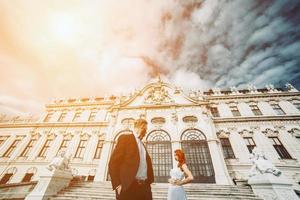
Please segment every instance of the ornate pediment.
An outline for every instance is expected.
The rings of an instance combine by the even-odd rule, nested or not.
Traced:
[[[155,82],[150,83],[143,88],[142,90],[138,91],[135,92],[135,94],[125,101],[121,102],[120,103],[119,105],[123,107],[126,106],[134,106],[132,107],[141,106],[161,105],[184,104],[198,104],[200,100],[204,100],[200,97],[203,96],[199,93],[198,92],[196,96],[189,96],[184,93],[183,90],[169,83],[167,83],[163,82],[159,77],[158,80]]]

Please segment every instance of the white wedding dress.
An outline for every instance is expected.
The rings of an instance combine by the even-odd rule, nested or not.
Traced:
[[[168,200],[187,200],[186,194],[184,190],[183,186],[180,186],[169,184],[168,193]],[[184,172],[182,172],[180,168],[174,168],[170,170],[170,175],[172,179],[179,180],[183,180],[184,178]]]

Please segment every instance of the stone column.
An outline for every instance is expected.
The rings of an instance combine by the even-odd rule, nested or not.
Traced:
[[[84,163],[88,163],[93,161],[93,159],[95,152],[98,141],[98,135],[99,131],[93,131],[93,132],[88,141],[86,149],[84,155],[83,161]]]
[[[295,155],[297,156],[295,156],[297,159],[299,163],[300,161],[300,139],[296,138],[297,137],[299,137],[300,138],[300,130],[296,128],[294,128],[290,130],[289,129],[288,134],[289,136],[286,137],[290,139],[289,140],[294,148],[295,148]]]
[[[38,155],[45,142],[47,138],[47,133],[49,133],[49,131],[46,131],[42,133],[41,136],[34,147],[33,148],[31,152],[29,153],[28,160],[34,160]]]
[[[232,147],[235,154],[236,158],[238,158],[239,162],[242,163],[248,163],[250,162],[249,157],[250,156],[249,153],[248,149],[242,137],[238,132],[238,129],[235,127],[230,127],[232,128],[228,128],[229,133],[230,132],[229,136]]]
[[[253,132],[253,137],[258,148],[262,149],[265,154],[265,155],[271,162],[275,163],[279,161],[278,159],[278,155],[276,151],[272,145],[271,144],[268,137],[263,133],[262,132],[259,127],[251,127],[251,129]]]
[[[63,133],[64,135],[65,131],[58,131],[58,135],[57,136],[51,145],[51,147],[47,155],[47,159],[50,160],[54,158],[57,154],[57,152],[60,146],[63,139]]]
[[[241,116],[254,116],[254,115],[248,104],[244,102],[241,102],[237,104],[239,110],[241,114]]]
[[[108,172],[108,165],[111,153],[113,149],[114,141],[112,140],[105,140],[103,146],[101,153],[101,155],[98,166],[96,172],[95,178],[94,180],[95,182],[100,181],[106,181],[106,176]]]
[[[232,113],[228,105],[229,104],[224,103],[220,103],[219,105],[218,103],[218,108],[220,116],[223,117],[233,117]]]
[[[216,184],[227,185],[232,185],[233,183],[230,176],[224,159],[222,150],[219,144],[219,139],[217,138],[216,131],[214,125],[211,120],[207,116],[206,122],[208,129],[211,133],[210,135],[212,136],[211,139],[208,139],[208,145],[211,157],[215,175]]]
[[[67,155],[71,155],[71,157],[74,157],[79,143],[80,141],[80,135],[81,131],[75,131],[75,135],[74,136],[70,142],[70,143],[67,149]]]
[[[273,110],[269,103],[264,101],[259,101],[257,105],[260,110],[261,111],[263,115],[269,116],[272,115],[276,115],[275,111]]]
[[[219,141],[216,139],[212,139],[208,141],[208,145],[211,156],[212,161],[214,169],[216,184],[227,185],[231,185],[233,184],[228,172],[227,166],[226,166],[224,158],[223,158],[221,150],[218,144]]]

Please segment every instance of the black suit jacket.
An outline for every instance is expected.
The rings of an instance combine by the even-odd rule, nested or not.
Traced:
[[[115,148],[111,156],[109,163],[109,173],[111,177],[112,186],[114,191],[118,185],[121,185],[123,192],[127,190],[133,182],[135,180],[139,165],[140,159],[137,143],[135,137],[131,132],[127,134],[122,134],[119,138]],[[154,180],[153,170],[152,165],[151,158],[146,150],[147,170],[147,183],[151,184]]]

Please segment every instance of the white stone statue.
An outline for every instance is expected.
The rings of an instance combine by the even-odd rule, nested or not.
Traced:
[[[233,87],[230,87],[231,93],[234,94],[239,94],[240,93],[236,87],[235,86],[231,86]]]
[[[289,92],[298,92],[298,91],[292,84],[288,83],[285,84],[287,85],[285,85]]]
[[[212,90],[215,96],[216,95],[221,95],[221,89],[219,87],[216,87],[212,88]]]
[[[267,84],[266,87],[269,92],[277,92],[277,90],[274,86],[273,84]]]
[[[265,156],[263,152],[256,147],[255,147],[252,152],[251,158],[250,158],[253,164],[252,168],[250,169],[249,176],[250,177],[260,174],[269,173],[271,173],[276,176],[280,176],[281,175],[281,171],[274,166]]]
[[[67,170],[71,168],[69,168],[70,156],[68,157],[67,158],[66,153],[65,151],[61,151],[58,156],[55,157],[48,166],[47,169],[51,171],[56,169],[61,170]]]
[[[258,92],[256,87],[252,84],[248,84],[247,87],[250,93],[257,93]]]

